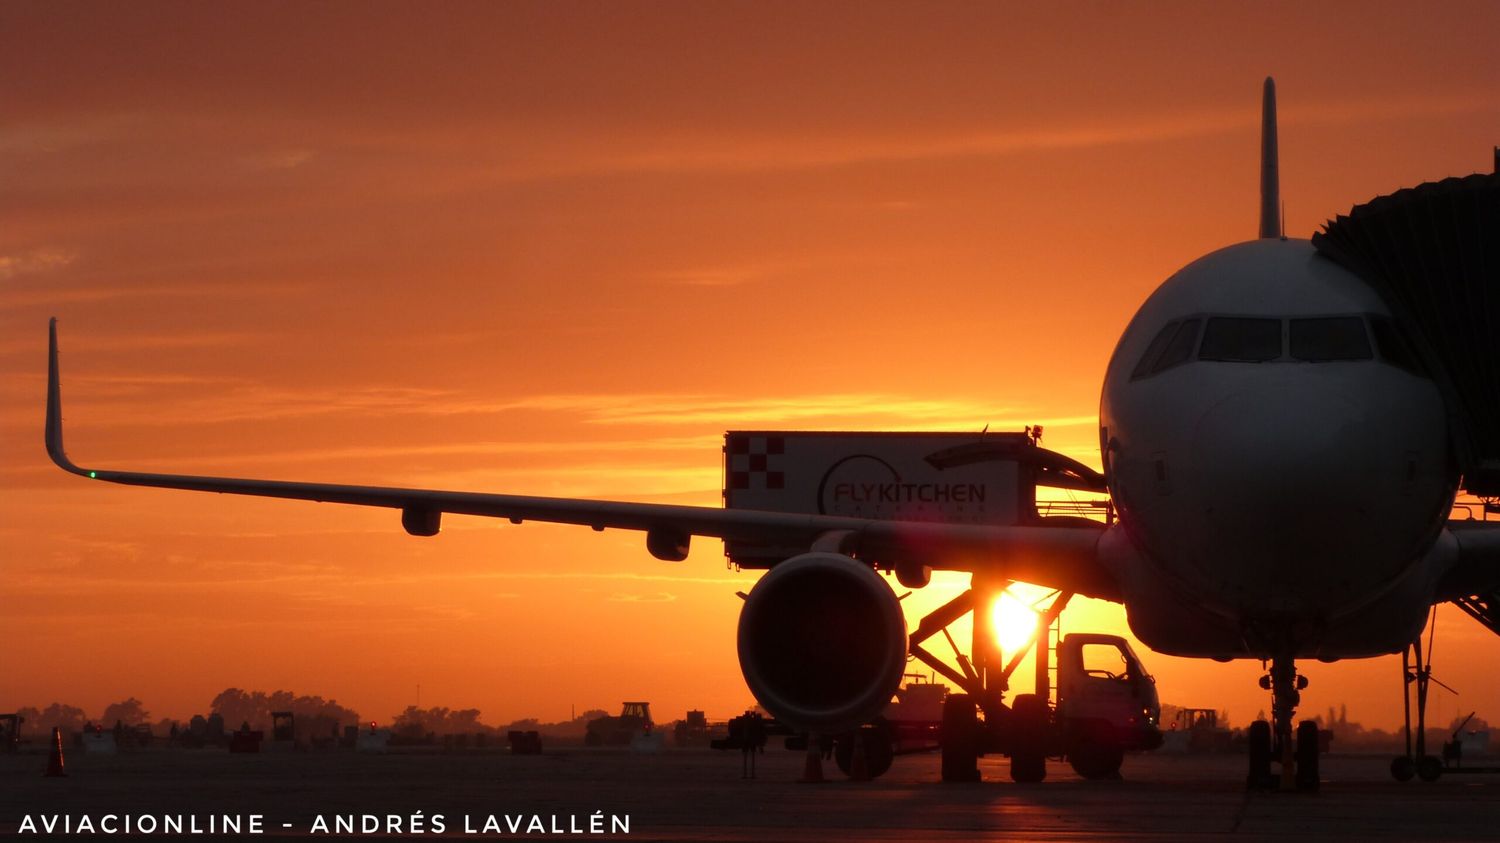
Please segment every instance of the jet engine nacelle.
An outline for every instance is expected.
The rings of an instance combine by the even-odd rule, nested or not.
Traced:
[[[841,554],[813,551],[779,563],[758,581],[745,600],[738,625],[738,653],[743,674],[756,699],[774,718],[794,728],[821,733],[841,732],[862,725],[881,713],[899,687],[905,667],[907,651],[906,623],[898,599],[884,579],[867,565]]]

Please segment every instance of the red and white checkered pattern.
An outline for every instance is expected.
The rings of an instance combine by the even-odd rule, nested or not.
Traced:
[[[728,444],[728,486],[730,490],[773,490],[785,488],[785,475],[782,465],[785,446],[784,438],[779,436],[763,436],[739,435],[730,437]]]

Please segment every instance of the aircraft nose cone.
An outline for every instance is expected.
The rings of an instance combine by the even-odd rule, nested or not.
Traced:
[[[1331,504],[1355,490],[1371,466],[1369,426],[1360,407],[1336,394],[1310,390],[1293,397],[1274,400],[1251,394],[1240,394],[1219,403],[1205,415],[1198,427],[1194,450],[1194,468],[1213,480],[1213,494],[1262,509],[1269,508],[1297,510]]]
[[[1357,550],[1347,542],[1370,513],[1368,498],[1374,485],[1373,427],[1358,405],[1327,390],[1309,389],[1299,393],[1273,395],[1239,394],[1220,403],[1202,417],[1195,439],[1192,468],[1204,496],[1202,503],[1211,535],[1203,537],[1219,552],[1213,563],[1218,576],[1237,580],[1246,594],[1258,591],[1271,580],[1299,582],[1310,593],[1338,587],[1337,577],[1345,558]]]

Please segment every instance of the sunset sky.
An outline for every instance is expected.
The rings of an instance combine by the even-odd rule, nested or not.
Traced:
[[[382,721],[413,702],[479,709],[491,724],[647,699],[663,721],[696,707],[725,718],[751,703],[735,659],[736,596],[755,576],[726,570],[719,542],[698,539],[687,563],[655,562],[638,534],[449,516],[436,539],[407,537],[394,511],[94,485],[53,468],[41,448],[47,317],[59,317],[69,453],[84,466],[718,505],[722,432],[738,428],[1002,430],[1045,424],[1045,444],[1098,467],[1096,420],[1103,367],[1132,312],[1167,275],[1207,251],[1255,236],[1260,89],[1268,73],[1278,80],[1287,233],[1300,238],[1354,203],[1422,181],[1488,169],[1500,132],[1500,6],[1490,3],[1382,4],[476,3],[3,3],[0,15],[0,632],[6,645],[0,711],[61,700],[97,712],[133,694],[156,716],[188,717],[228,686],[324,695]],[[1434,691],[1435,720],[1472,710],[1500,720],[1500,641],[1451,607],[1440,612],[1436,675],[1463,695]],[[1256,663],[1213,664],[1142,653],[1167,702],[1225,708],[1238,726],[1269,706]],[[1347,701],[1351,718],[1389,729],[1400,717],[1399,660],[1307,666],[1306,714]],[[1084,600],[1064,616],[1067,629],[1125,630],[1122,608]],[[933,606],[963,587],[948,577],[908,603]]]

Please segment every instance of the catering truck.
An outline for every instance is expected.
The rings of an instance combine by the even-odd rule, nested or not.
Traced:
[[[1021,433],[732,431],[725,434],[723,498],[726,508],[843,516],[859,518],[985,525],[1077,525],[1081,520],[1103,526],[1114,518],[1108,499],[1037,501],[1038,487],[1103,495],[1104,477],[1084,464],[1040,446],[1041,427],[1029,427]],[[764,568],[804,551],[805,547],[764,545],[730,540],[725,554],[741,568]]]
[[[978,778],[977,757],[991,752],[1010,756],[1012,778],[1032,782],[1044,777],[1047,757],[1065,758],[1079,774],[1092,778],[1115,776],[1127,751],[1155,748],[1160,743],[1159,702],[1154,682],[1124,638],[1090,633],[1061,634],[1059,617],[1072,594],[1052,594],[1050,605],[1037,607],[1037,626],[1031,642],[1014,653],[1000,653],[983,595],[993,596],[1011,585],[1008,580],[974,587],[909,628],[907,659],[918,659],[962,692],[946,694],[936,720],[931,710],[919,717],[905,698],[856,731],[814,737],[849,773],[860,757],[860,774],[876,776],[888,769],[895,754],[927,748],[942,750],[944,780],[960,781]],[[726,508],[952,524],[1098,527],[1101,531],[1114,517],[1102,475],[1082,463],[1040,446],[1040,426],[1017,433],[732,431],[725,436],[723,497]],[[740,568],[769,570],[807,547],[730,540],[724,545],[730,562]],[[894,576],[906,588],[921,588],[930,582],[930,569],[906,560],[888,568],[880,559],[862,559],[856,546],[838,550]],[[1012,676],[1027,652],[1034,652],[1035,688],[1006,700]],[[963,654],[946,627],[971,611],[975,617],[971,652]],[[941,632],[953,651],[951,661],[926,650],[925,641]],[[858,677],[839,675],[841,687],[850,687]],[[974,582],[991,574],[976,569]]]

